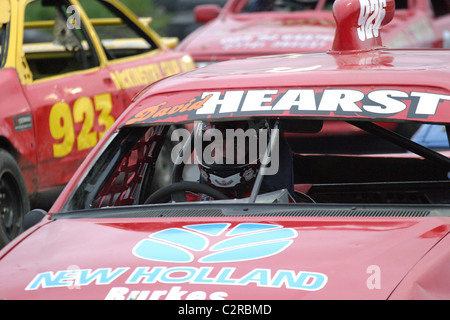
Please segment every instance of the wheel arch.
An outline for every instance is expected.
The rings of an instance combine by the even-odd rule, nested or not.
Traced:
[[[0,136],[0,149],[3,149],[11,154],[16,161],[18,164],[20,159],[20,154],[10,141],[5,137],[4,136]]]

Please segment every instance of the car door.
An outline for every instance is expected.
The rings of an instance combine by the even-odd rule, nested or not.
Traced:
[[[194,69],[195,65],[191,56],[185,53],[171,50],[167,40],[159,37],[152,29],[146,26],[151,20],[147,18],[138,18],[118,1],[112,0],[105,1],[101,0],[77,0],[84,7],[95,32],[100,41],[107,60],[107,66],[115,82],[116,87],[120,88],[123,105],[129,105],[136,94],[148,85],[165,77],[182,72]],[[171,182],[173,164],[170,158],[170,151],[172,147],[172,143],[168,137],[161,152],[167,156],[159,157],[156,166],[154,184],[151,189],[154,190]],[[142,19],[147,22],[142,23]]]
[[[33,119],[37,140],[37,182],[40,191],[63,185],[69,180],[78,166],[123,110],[122,100],[108,70],[102,67],[93,43],[94,39],[89,35],[79,9],[67,0],[50,1],[46,0],[28,1],[24,10],[25,18],[23,42],[21,49],[23,53],[23,62],[30,74],[23,88],[25,94],[33,111]]]

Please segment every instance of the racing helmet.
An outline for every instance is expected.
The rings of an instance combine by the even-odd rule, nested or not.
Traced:
[[[270,128],[267,120],[246,120],[244,121],[222,122],[202,122],[198,124],[195,129],[195,158],[200,171],[200,182],[208,185],[221,192],[230,198],[243,198],[249,196],[255,181],[270,138]]]

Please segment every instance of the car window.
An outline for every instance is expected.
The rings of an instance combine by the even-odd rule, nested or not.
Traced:
[[[81,184],[80,188],[76,191],[66,209],[71,210],[84,209],[90,206],[94,207],[131,205],[137,203],[142,203],[149,194],[151,179],[155,169],[152,164],[159,151],[158,145],[162,142],[165,136],[166,132],[163,127],[143,127],[141,128],[125,129],[120,131],[115,137],[113,142],[106,149],[102,155],[101,160],[95,163],[87,177]],[[86,195],[85,188],[91,184],[93,192]],[[110,160],[105,162],[106,157]],[[139,192],[144,189],[148,191]]]
[[[6,43],[7,37],[6,35],[8,24],[1,24],[0,27],[0,67],[1,69],[4,65],[6,60],[6,52],[5,47],[6,49]]]
[[[68,3],[58,2],[57,6],[54,3],[43,0],[41,1],[35,1],[27,5],[25,9],[24,39],[22,48],[25,54],[26,59],[34,80],[76,71],[83,70],[98,66],[98,61],[89,38],[80,19],[75,7]]]
[[[158,48],[155,42],[144,32],[131,21],[119,10],[107,2],[88,0],[81,0],[80,2],[85,10],[94,27],[97,34],[101,41],[108,59],[112,60],[125,57],[133,56],[151,51]]]
[[[291,11],[314,10],[319,3],[319,0],[247,0],[246,4],[243,7],[241,12],[259,12],[282,11]],[[325,3],[324,9],[331,10],[334,0],[327,0]]]

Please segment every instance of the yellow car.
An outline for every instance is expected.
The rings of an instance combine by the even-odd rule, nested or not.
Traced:
[[[140,90],[159,79],[194,68],[193,60],[189,55],[171,50],[177,43],[176,39],[162,39],[148,25],[152,19],[140,19],[117,0],[0,0],[0,216],[0,248],[21,232],[23,216],[36,199],[53,199],[67,182],[81,162],[107,131]]]

